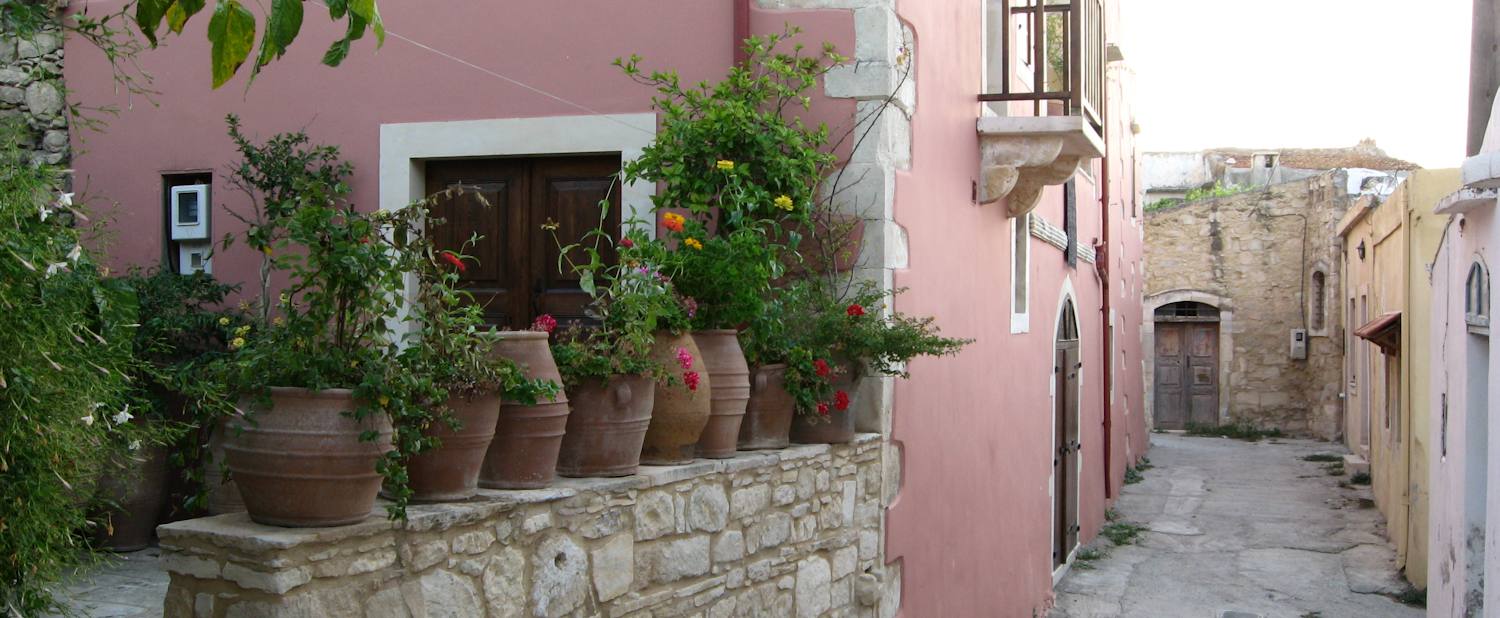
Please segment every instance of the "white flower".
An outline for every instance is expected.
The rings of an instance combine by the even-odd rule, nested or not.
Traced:
[[[45,277],[50,277],[60,271],[71,272],[67,267],[67,262],[56,262],[48,265],[45,273]]]
[[[129,405],[126,405],[125,409],[113,416],[112,421],[116,424],[122,424],[127,422],[133,418],[133,415],[128,412]]]
[[[72,199],[75,193],[64,193],[60,194],[58,202],[61,206],[68,207],[72,206]]]
[[[69,261],[76,262],[81,255],[82,251],[81,245],[77,245],[65,256]]]
[[[140,439],[135,439],[129,445],[130,450],[139,450],[141,443]]]
[[[105,405],[103,402],[97,402],[92,405],[91,409],[96,410],[101,407]]]
[[[88,426],[92,425],[94,421],[94,415],[90,414],[86,416],[79,419],[82,423]]]
[[[49,206],[43,205],[39,207],[39,211],[40,221],[45,222],[48,217],[50,213]]]

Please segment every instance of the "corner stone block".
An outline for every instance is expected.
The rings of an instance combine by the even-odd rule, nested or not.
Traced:
[[[770,506],[772,491],[768,485],[758,484],[739,489],[733,492],[730,497],[730,506],[729,519],[734,520],[744,519],[764,510]],[[787,491],[792,491],[789,487]]]
[[[218,562],[174,552],[162,554],[158,564],[160,568],[169,572],[190,576],[201,579],[219,579],[221,571],[221,566]]]
[[[282,595],[294,588],[298,587],[311,581],[311,575],[306,567],[299,567],[295,569],[281,570],[271,573],[256,571],[242,567],[236,564],[229,564],[224,566],[222,573],[223,579],[235,582],[242,588],[260,590],[277,595]]]
[[[556,533],[539,543],[531,559],[532,569],[532,600],[535,615],[544,618],[558,618],[581,606],[588,596],[588,555],[572,539]]]
[[[635,509],[635,537],[639,540],[651,540],[673,532],[675,527],[673,496],[658,489],[639,494]]]
[[[491,563],[485,572],[482,579],[484,592],[491,618],[519,618],[524,615],[526,596],[523,586],[525,563],[525,557],[518,549],[507,547],[492,557]]]
[[[816,618],[831,608],[831,575],[829,563],[824,558],[813,556],[798,563],[794,595],[797,618]]]
[[[710,556],[710,539],[706,534],[673,541],[662,541],[651,545],[641,551],[637,567],[641,572],[642,579],[652,583],[665,584],[689,577],[694,577],[708,573],[711,565]]]
[[[599,601],[607,602],[629,592],[634,580],[634,540],[628,535],[619,535],[591,553],[593,568],[593,581]]]
[[[692,492],[688,501],[686,517],[689,530],[699,530],[711,532],[717,532],[723,530],[727,522],[727,517],[729,510],[729,503],[723,487],[719,485],[704,485],[697,488]]]

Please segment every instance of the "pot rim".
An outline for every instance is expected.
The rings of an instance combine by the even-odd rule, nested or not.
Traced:
[[[493,338],[493,343],[508,339],[515,340],[529,340],[546,339],[550,338],[550,334],[544,331],[524,330],[494,330],[484,333],[485,336]]]
[[[277,396],[293,398],[320,399],[353,398],[354,389],[340,388],[327,388],[315,390],[307,387],[290,387],[272,386],[266,388],[272,396]]]
[[[721,335],[732,335],[736,336],[740,333],[737,329],[729,328],[727,329],[713,329],[695,330],[689,331],[694,335],[698,334]]]

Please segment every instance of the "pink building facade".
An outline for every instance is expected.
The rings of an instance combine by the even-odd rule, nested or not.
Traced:
[[[851,188],[840,195],[844,209],[868,219],[857,275],[906,291],[895,299],[896,311],[936,318],[945,335],[977,340],[956,357],[915,360],[908,380],[867,380],[860,397],[860,431],[880,435],[885,450],[879,616],[1031,616],[1045,611],[1078,546],[1094,537],[1122,485],[1125,472],[1148,448],[1141,365],[1141,202],[1128,69],[1115,45],[1119,3],[1073,0],[1083,66],[1098,78],[1070,90],[1092,93],[1053,108],[1056,116],[1034,117],[1051,105],[980,100],[981,93],[1027,92],[1033,84],[1023,0],[755,0],[549,3],[464,0],[433,7],[388,1],[382,8],[390,37],[378,53],[364,40],[338,69],[318,64],[323,45],[341,34],[320,15],[309,14],[298,42],[245,89],[243,78],[211,91],[204,18],[140,60],[154,78],[154,103],[115,91],[107,64],[92,48],[73,42],[66,76],[76,102],[123,109],[104,132],[75,136],[76,189],[117,207],[111,253],[118,266],[172,264],[184,243],[172,244],[164,204],[173,184],[209,183],[211,239],[239,229],[225,210],[247,204],[224,181],[223,169],[236,158],[222,119],[236,113],[252,136],[304,130],[317,142],[337,145],[354,168],[352,201],[362,209],[397,208],[426,194],[433,162],[504,160],[540,169],[561,157],[633,158],[655,135],[652,90],[629,80],[610,64],[616,57],[642,55],[645,69],[677,69],[686,81],[721,79],[745,34],[781,32],[784,22],[804,28],[801,43],[831,42],[854,61],[830,74],[808,117],[867,136],[842,153]],[[237,246],[211,256],[211,272],[226,282],[251,282],[260,261]],[[631,185],[619,195],[625,213],[646,214],[654,187]]]

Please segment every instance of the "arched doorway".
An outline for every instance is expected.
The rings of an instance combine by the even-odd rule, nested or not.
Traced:
[[[1217,308],[1201,302],[1181,301],[1163,305],[1155,310],[1155,328],[1154,416],[1156,429],[1186,429],[1189,423],[1206,426],[1217,426],[1219,413],[1219,385],[1218,366],[1220,315]]]
[[[1078,518],[1079,426],[1079,393],[1081,367],[1078,324],[1072,299],[1067,299],[1064,303],[1056,334],[1054,376],[1055,386],[1054,459],[1053,479],[1054,519],[1053,564],[1055,568],[1064,564],[1077,545],[1079,528]]]

